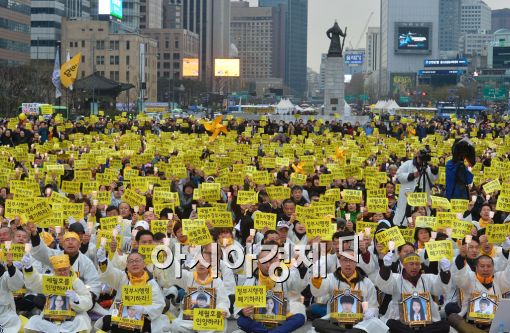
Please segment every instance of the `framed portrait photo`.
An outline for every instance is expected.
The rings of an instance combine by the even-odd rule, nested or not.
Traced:
[[[269,327],[277,326],[278,324],[286,319],[287,311],[287,302],[284,296],[283,292],[279,292],[270,290],[266,292],[266,307],[260,308],[255,308],[254,319],[255,320],[264,324]]]
[[[498,303],[498,297],[484,292],[482,293],[473,293],[469,302],[468,320],[472,320],[473,322],[481,324],[490,324],[494,318],[497,309]]]
[[[69,298],[64,295],[49,295],[46,299],[45,307],[43,311],[43,317],[48,320],[53,321],[64,321],[70,319],[75,316],[75,312],[71,308],[71,302]]]
[[[330,301],[330,316],[333,321],[344,324],[353,324],[358,322],[363,319],[362,298],[360,291],[348,289],[342,290],[335,290],[332,297]]]
[[[432,323],[431,306],[430,304],[431,300],[429,292],[421,293],[415,292],[413,293],[404,293],[402,296],[402,320],[406,325],[411,326],[425,326]]]
[[[143,314],[137,311],[136,307],[130,306],[125,306],[121,304],[113,308],[111,317],[112,323],[121,328],[131,330],[142,330],[144,325],[144,318]]]
[[[215,288],[206,288],[202,286],[197,287],[191,287],[187,289],[187,293],[184,298],[184,309],[183,318],[186,320],[193,320],[193,309],[198,308],[209,309],[213,309],[216,307],[216,303]]]

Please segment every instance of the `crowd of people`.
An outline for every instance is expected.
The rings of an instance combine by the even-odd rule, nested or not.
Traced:
[[[0,326],[4,332],[196,332],[193,309],[218,309],[225,320],[235,321],[241,333],[284,333],[296,331],[310,321],[317,333],[350,332],[488,332],[500,301],[510,297],[510,198],[509,183],[510,121],[491,115],[470,119],[420,117],[374,116],[364,125],[314,119],[283,122],[264,118],[252,122],[231,117],[214,123],[202,118],[152,120],[141,114],[134,119],[91,116],[71,123],[59,116],[48,118],[23,115],[0,123],[0,240],[1,244],[0,287]],[[239,286],[265,287],[265,307],[238,305],[235,294]],[[155,251],[155,247],[176,251],[177,246],[185,256],[164,267],[158,264],[170,255]],[[255,263],[232,268],[231,262],[244,255]],[[129,287],[147,292],[131,295]],[[243,254],[231,251],[234,246],[243,250]]]

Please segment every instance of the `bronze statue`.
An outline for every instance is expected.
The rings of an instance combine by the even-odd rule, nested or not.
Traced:
[[[345,33],[343,32],[342,31],[337,22],[336,20],[335,23],[333,27],[331,28],[326,32],[327,36],[331,41],[329,49],[327,56],[330,57],[342,57],[342,53],[345,39],[347,35],[347,26],[345,29]],[[342,44],[340,41],[340,37],[344,37],[343,38]]]

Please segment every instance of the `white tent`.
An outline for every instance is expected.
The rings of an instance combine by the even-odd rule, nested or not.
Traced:
[[[282,99],[276,106],[276,113],[279,114],[285,114],[294,111],[294,107],[295,108],[292,102],[288,99]]]

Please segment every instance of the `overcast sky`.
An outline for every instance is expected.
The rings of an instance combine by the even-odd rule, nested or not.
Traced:
[[[358,47],[365,48],[365,35],[362,33],[371,12],[375,12],[370,21],[369,26],[379,26],[379,0],[309,0],[308,35],[308,66],[319,72],[321,53],[326,53],[329,46],[329,41],[325,35],[325,31],[333,25],[336,18],[343,30],[346,25],[348,28],[348,36],[346,42],[346,47],[350,42],[355,48],[359,41]],[[484,0],[492,9],[496,9],[510,7],[510,0]],[[249,0],[252,6],[257,6],[259,0]]]

